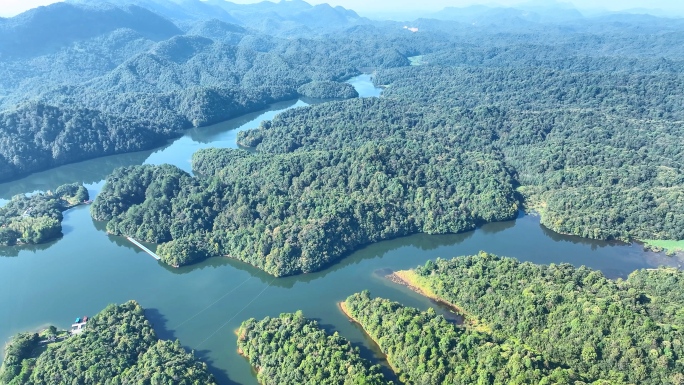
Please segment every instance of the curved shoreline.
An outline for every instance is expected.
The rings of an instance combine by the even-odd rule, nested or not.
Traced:
[[[433,293],[430,289],[419,283],[415,277],[415,270],[402,270],[400,271],[396,271],[384,277],[395,284],[404,286],[413,291],[437,303],[446,307],[452,312],[461,316],[464,318],[464,325],[468,325],[479,331],[491,333],[491,328],[479,320],[479,319],[457,305],[447,301]]]
[[[394,366],[390,360],[390,356],[385,353],[381,348],[378,342],[368,333],[360,322],[356,318],[351,315],[346,306],[346,301],[342,301],[337,303],[338,308],[349,320],[351,322],[359,326],[362,330],[364,335],[378,347],[378,351],[382,354],[382,357],[387,364],[388,364],[390,368],[395,374],[397,376],[397,380],[400,381],[398,377],[401,372],[399,369]]]

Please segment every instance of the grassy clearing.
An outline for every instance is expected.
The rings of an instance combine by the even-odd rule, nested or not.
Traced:
[[[684,252],[684,240],[677,241],[671,240],[642,240],[643,243],[650,249],[657,252],[665,250],[669,254]]]
[[[417,56],[409,57],[410,65],[413,66],[419,66],[424,64],[423,57],[423,55],[419,55]]]

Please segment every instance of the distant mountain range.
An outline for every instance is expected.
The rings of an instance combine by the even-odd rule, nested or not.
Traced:
[[[360,17],[356,12],[340,7],[333,7],[327,4],[318,5],[314,6],[302,0],[291,0],[278,2],[264,1],[252,4],[237,4],[222,0],[104,0],[100,2],[121,6],[126,6],[132,4],[143,7],[178,23],[183,26],[201,20],[216,19],[229,23],[236,24],[271,35],[294,36],[302,36],[314,33],[325,33],[348,28],[355,25],[370,23],[370,20]],[[92,4],[98,0],[66,0],[75,4]]]
[[[94,157],[151,148],[191,127],[215,123],[266,107],[273,102],[293,99],[301,95],[340,95],[351,98],[356,94],[338,83],[360,73],[358,69],[409,65],[407,56],[415,54],[417,43],[397,44],[395,38],[408,39],[414,38],[397,27],[372,22],[347,9],[325,5],[314,6],[299,0],[239,5],[218,0],[112,0],[106,1],[72,0],[33,9],[14,17],[0,20],[0,166],[0,179],[7,179],[62,164]]]
[[[511,25],[524,22],[539,23],[561,23],[576,22],[582,20],[600,20],[604,17],[619,15],[635,15],[652,16],[663,18],[675,19],[684,17],[684,10],[677,12],[671,12],[648,8],[636,8],[626,9],[618,12],[610,11],[601,8],[579,9],[570,3],[551,0],[536,0],[509,7],[490,5],[476,5],[461,7],[447,7],[439,11],[388,11],[369,13],[370,18],[378,20],[393,20],[412,21],[418,19],[429,19],[455,21],[466,24],[482,26],[497,24],[506,24]]]
[[[165,18],[139,6],[129,5],[118,7],[105,3],[94,5],[90,4],[76,5],[64,3],[56,3],[46,7],[41,7],[33,9],[12,18],[0,20],[0,58],[29,57],[48,52],[77,41],[93,38],[123,28],[134,30],[142,37],[153,40],[162,40],[183,32],[174,24]]]
[[[564,40],[564,48],[588,45],[576,32],[588,31],[616,35],[628,31],[633,34],[628,40],[612,39],[613,47],[594,42],[591,47],[676,57],[684,21],[641,15],[610,15],[589,19],[564,3],[532,3],[516,8],[471,7],[446,9],[410,23],[369,20],[348,9],[323,4],[314,6],[299,0],[240,5],[221,0],[72,0],[30,10],[12,18],[0,19],[0,166],[7,170],[0,178],[10,178],[77,160],[152,147],[187,128],[207,125],[263,108],[269,104],[306,95],[352,97],[356,94],[340,83],[364,70],[409,66],[409,57],[434,54],[433,59],[463,63],[508,60],[521,54],[521,48],[509,54],[498,48],[510,42],[516,44],[525,35],[526,55],[536,55],[538,50],[530,39],[537,34]],[[480,43],[482,36],[496,36],[497,47],[486,50],[468,49],[468,58],[453,54]],[[106,134],[121,133],[104,141],[108,145],[99,148],[88,141]],[[640,42],[633,37],[651,33],[658,37]],[[73,147],[62,152],[57,144],[64,142]],[[91,127],[82,125],[87,120],[94,122]],[[543,52],[558,52],[548,48]]]

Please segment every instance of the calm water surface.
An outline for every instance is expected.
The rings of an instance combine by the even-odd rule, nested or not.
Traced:
[[[275,279],[247,265],[226,259],[211,259],[195,266],[177,269],[170,268],[156,261],[122,238],[106,235],[103,224],[95,222],[90,218],[88,207],[80,206],[65,213],[64,237],[49,244],[24,248],[5,248],[0,250],[0,323],[0,340],[5,341],[18,332],[36,329],[52,324],[66,329],[75,317],[94,314],[109,304],[135,299],[145,308],[160,337],[179,339],[210,365],[221,384],[256,384],[255,378],[246,360],[237,354],[235,330],[243,320],[302,310],[306,316],[317,319],[327,330],[338,331],[360,348],[367,358],[378,360],[378,353],[359,328],[346,320],[336,307],[337,302],[356,292],[367,289],[375,296],[381,296],[423,309],[434,306],[431,302],[406,289],[383,280],[381,272],[414,267],[431,259],[475,253],[482,250],[538,263],[570,263],[599,269],[612,278],[625,277],[636,269],[678,264],[678,260],[645,251],[638,245],[612,244],[559,235],[543,228],[536,217],[522,215],[515,221],[490,224],[470,233],[437,236],[417,235],[374,244],[356,252],[325,271],[304,276]],[[234,147],[237,131],[254,127],[283,110],[308,104],[300,100],[276,105],[270,110],[205,128],[195,129],[165,147],[152,151],[108,157],[66,166],[33,175],[21,180],[0,185],[0,198],[9,199],[12,195],[53,188],[63,183],[81,181],[87,184],[93,196],[101,187],[105,176],[118,166],[146,163],[172,163],[189,171],[192,152],[205,147]],[[368,75],[351,80],[363,96],[378,96],[380,90],[364,91],[372,87]]]

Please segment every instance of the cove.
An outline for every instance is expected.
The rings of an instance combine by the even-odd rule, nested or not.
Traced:
[[[367,289],[375,296],[380,296],[425,310],[435,304],[420,296],[381,277],[384,272],[411,268],[439,257],[448,258],[477,252],[481,250],[537,263],[568,263],[600,269],[611,278],[625,277],[636,269],[679,264],[679,260],[655,253],[645,252],[641,246],[595,241],[556,234],[541,226],[537,217],[522,214],[514,221],[489,224],[471,232],[453,235],[417,235],[376,243],[353,253],[328,269],[314,274],[276,279],[243,263],[223,258],[214,258],[193,266],[177,269],[170,268],[156,261],[123,238],[107,236],[103,223],[93,222],[85,205],[65,212],[64,237],[51,243],[27,248],[3,248],[0,253],[0,341],[6,341],[14,334],[52,324],[65,329],[75,317],[94,314],[109,304],[135,299],[144,307],[161,338],[177,338],[209,364],[221,384],[256,384],[256,380],[246,360],[237,354],[235,330],[242,321],[252,317],[261,318],[302,309],[306,317],[317,319],[328,331],[337,331],[360,347],[365,357],[376,360],[380,357],[363,333],[338,310],[337,303],[356,292]],[[93,196],[100,190],[105,176],[118,166],[146,163],[172,163],[189,171],[191,154],[202,147],[234,147],[237,131],[254,127],[282,110],[308,104],[313,101],[299,100],[275,105],[271,109],[209,127],[190,130],[182,137],[156,150],[97,159],[38,173],[24,179],[0,185],[0,198],[9,199],[12,195],[53,188],[63,183],[81,181],[87,184]],[[372,87],[369,75],[350,80],[358,89]]]

